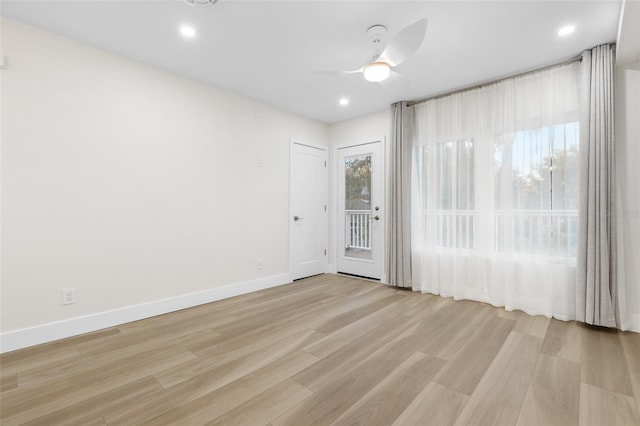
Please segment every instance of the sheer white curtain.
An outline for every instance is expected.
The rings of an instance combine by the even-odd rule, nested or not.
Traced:
[[[506,80],[487,86],[427,101],[414,106],[416,127],[412,191],[412,253],[414,290],[460,299],[470,299],[560,319],[575,319],[575,302],[578,190],[578,152],[579,140],[577,78],[577,64],[573,63]]]

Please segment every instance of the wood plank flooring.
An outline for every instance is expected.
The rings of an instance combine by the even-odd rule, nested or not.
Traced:
[[[640,425],[640,334],[619,332],[513,312],[470,301],[459,301],[406,291],[349,277],[323,274],[294,283],[15,352],[0,355],[0,423],[4,425],[295,425],[565,425]]]

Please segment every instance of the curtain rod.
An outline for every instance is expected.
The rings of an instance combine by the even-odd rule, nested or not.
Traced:
[[[407,106],[412,106],[429,101],[464,92],[473,90],[492,85],[504,80],[514,78],[521,77],[556,67],[570,64],[582,61],[582,53],[580,55],[566,61],[521,73],[515,74],[491,81],[457,89],[452,91],[413,101],[407,101]]]

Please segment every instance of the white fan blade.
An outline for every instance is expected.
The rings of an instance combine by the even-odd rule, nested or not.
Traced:
[[[402,86],[404,87],[409,86],[410,82],[408,78],[392,70],[391,71],[389,78],[378,83],[383,87],[398,86]]]
[[[316,74],[325,75],[347,75],[356,73],[364,71],[363,70],[363,68],[361,68],[357,70],[347,71],[332,71],[322,70],[312,71]]]
[[[427,23],[427,19],[424,18],[406,27],[395,36],[389,43],[380,56],[378,60],[385,62],[394,67],[400,64],[409,58],[419,47],[423,41],[426,33]]]

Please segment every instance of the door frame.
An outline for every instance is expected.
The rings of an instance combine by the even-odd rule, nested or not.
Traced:
[[[329,224],[329,178],[330,150],[328,146],[318,144],[291,137],[289,145],[289,187],[288,226],[289,235],[288,254],[288,268],[291,282],[294,278],[293,233],[293,198],[294,194],[293,187],[293,167],[294,149],[295,145],[305,146],[314,149],[324,151],[327,164],[322,178],[324,185],[324,201],[327,207],[327,213],[322,221],[322,228],[325,230],[323,243],[326,248],[327,252],[323,259],[323,272],[328,273],[329,235],[330,235]]]
[[[381,142],[381,147],[382,157],[381,162],[383,170],[383,204],[384,212],[388,211],[388,168],[387,160],[388,156],[387,151],[386,136],[382,135],[381,136],[364,139],[354,143],[346,143],[334,145],[331,154],[332,173],[331,192],[331,199],[333,206],[332,210],[333,216],[332,227],[333,241],[331,245],[332,252],[330,268],[330,273],[337,273],[337,268],[339,252],[338,242],[340,239],[339,233],[340,231],[338,209],[339,204],[338,195],[339,168],[338,161],[338,152],[340,149],[356,147]],[[382,260],[380,282],[387,284],[386,258],[387,254],[387,233],[388,227],[387,216],[386,212],[382,217],[383,239],[384,248]]]

